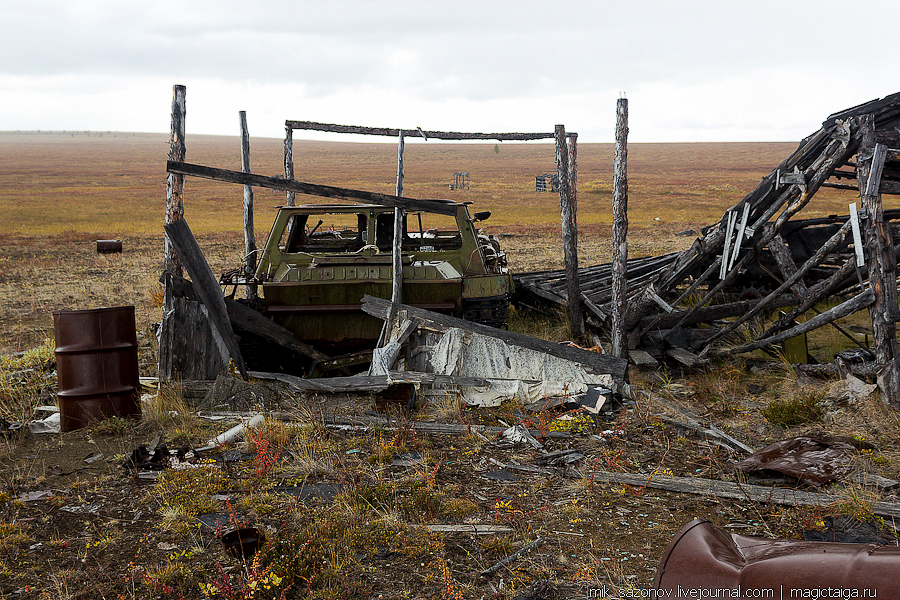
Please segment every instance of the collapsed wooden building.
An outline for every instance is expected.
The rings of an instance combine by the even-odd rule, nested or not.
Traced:
[[[819,130],[802,141],[794,152],[760,181],[758,186],[725,212],[720,222],[712,226],[684,252],[627,260],[626,297],[623,319],[630,347],[649,349],[658,354],[700,361],[705,355],[741,353],[774,345],[868,307],[871,317],[879,385],[892,404],[900,407],[900,378],[895,323],[900,317],[897,298],[896,261],[897,243],[890,222],[900,216],[900,210],[882,210],[881,194],[900,194],[900,93],[829,115]],[[612,299],[615,281],[613,263],[578,269],[581,294],[577,300],[586,314],[586,323],[600,333],[609,333],[616,307]],[[535,307],[554,305],[569,306],[565,270],[514,274],[518,304]],[[814,219],[799,218],[822,187],[858,190],[861,202],[851,204],[849,216]],[[842,298],[837,305],[800,323],[795,320],[824,299]],[[761,331],[738,333],[757,325],[755,318],[778,309],[787,311]]]

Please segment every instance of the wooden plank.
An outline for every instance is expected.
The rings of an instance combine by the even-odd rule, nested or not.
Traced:
[[[225,303],[232,326],[238,327],[294,352],[318,362],[330,360],[328,356],[296,338],[293,333],[255,310],[230,298],[224,297]],[[193,299],[199,299],[191,282],[182,278],[174,278],[173,283],[174,295]]]
[[[349,376],[345,377],[315,378],[308,379],[281,373],[271,373],[256,371],[249,371],[249,375],[255,379],[274,380],[287,384],[290,388],[296,391],[307,392],[336,393],[360,393],[381,392],[386,390],[392,385],[387,375],[378,375],[374,376],[362,375]]]
[[[570,180],[568,171],[569,163],[565,129],[563,125],[556,125],[555,132],[557,165],[559,182],[559,192],[562,228],[563,245],[567,287],[567,306],[572,335],[577,339],[581,338],[585,333],[584,318],[579,281],[577,245],[577,208],[574,190],[570,190]]]
[[[733,267],[740,252],[744,237],[748,230],[747,224],[750,212],[750,203],[744,203],[743,212],[734,244],[734,249],[731,254],[731,257],[729,261],[729,268]]]
[[[603,471],[582,471],[571,469],[566,473],[567,477],[625,485],[641,488],[650,488],[674,492],[706,495],[737,500],[745,500],[791,506],[826,506],[836,504],[842,501],[842,497],[837,495],[797,490],[793,489],[755,485],[702,478],[622,473]],[[890,518],[900,518],[900,503],[877,501],[872,503],[872,511],[877,515]]]
[[[330,360],[328,356],[296,338],[293,333],[253,309],[226,297],[226,305],[230,321],[235,325],[247,331],[311,359],[317,362]]]
[[[182,219],[165,225],[166,234],[172,242],[191,278],[198,295],[208,311],[211,324],[222,338],[238,371],[246,379],[247,373],[236,338],[232,330],[222,291],[186,221]]]
[[[731,251],[732,239],[735,222],[737,217],[735,211],[732,210],[727,213],[727,224],[720,266],[719,278],[724,279],[729,270]]]
[[[862,241],[860,226],[858,213],[855,202],[849,204],[849,209],[852,229],[854,248],[854,252],[856,259],[856,266],[861,268],[861,267],[865,266],[864,249],[864,244]]]
[[[167,172],[245,185],[250,185],[323,197],[375,204],[383,206],[399,207],[410,211],[417,210],[454,216],[457,211],[457,203],[445,200],[415,199],[370,192],[309,183],[234,171],[175,161],[167,161]]]
[[[411,129],[404,129],[333,124],[307,121],[285,120],[286,129],[298,129],[337,133],[343,133],[392,137],[398,137],[402,132],[405,136],[431,138],[443,140],[486,140],[509,141],[527,141],[554,138],[554,133],[545,132],[535,133],[474,133],[422,130],[421,128]]]
[[[466,533],[476,535],[494,535],[504,533],[510,533],[514,530],[510,527],[493,524],[428,524],[420,526],[433,533]]]
[[[611,329],[611,354],[616,357],[623,358],[627,357],[628,351],[625,316],[628,291],[627,268],[628,247],[627,243],[628,223],[627,209],[628,195],[627,166],[628,102],[626,98],[619,98],[616,104],[617,113],[615,139],[613,191],[613,247],[611,299],[612,310]]]
[[[384,323],[378,346],[387,343],[388,339],[387,331],[394,325],[397,314],[397,308],[402,301],[403,272],[402,267],[402,251],[401,244],[403,236],[403,210],[395,206],[394,213],[391,272],[392,276],[392,285],[391,300],[392,304],[391,315]],[[396,187],[396,195],[401,198],[403,190],[404,168],[404,151],[405,147],[404,134],[401,130],[398,136],[398,167]]]
[[[509,344],[542,352],[587,366],[596,374],[610,374],[617,381],[624,380],[627,364],[626,360],[607,355],[546,341],[505,330],[498,329],[484,325],[406,305],[401,305],[401,310],[406,310],[409,316],[420,320],[428,327],[438,331],[445,331],[451,328],[458,328],[478,334],[502,340]],[[384,320],[388,317],[391,303],[387,300],[367,295],[363,297],[362,309],[366,313]]]
[[[185,380],[214,379],[220,374],[227,372],[229,355],[221,338],[214,335],[208,320],[208,313],[202,304],[184,297],[173,297],[172,302],[172,309],[164,315],[161,336],[166,342],[161,344],[160,367],[158,377],[163,382],[180,382]],[[161,354],[165,347],[165,356]]]
[[[672,424],[716,439],[733,449],[751,454],[755,451],[748,446],[715,427],[711,425],[705,425],[699,421],[696,414],[668,401],[652,391],[640,390],[629,384],[625,384],[622,391],[622,395],[636,401],[648,400],[669,412],[674,412],[679,417],[673,418],[654,412],[652,415]]]
[[[254,223],[254,211],[252,186],[244,184],[243,190],[244,241],[245,275],[250,278],[255,272],[257,263]],[[239,121],[241,133],[241,149],[242,171],[249,174],[251,170],[250,159],[250,143],[246,115],[246,111],[239,111]],[[252,300],[258,298],[258,290],[256,284],[247,285],[247,297]]]
[[[676,347],[672,347],[665,350],[666,355],[672,358],[681,364],[691,369],[702,368],[709,365],[709,361],[683,348]]]
[[[632,363],[639,367],[656,368],[660,365],[649,353],[643,350],[636,350],[629,350],[629,358]]]

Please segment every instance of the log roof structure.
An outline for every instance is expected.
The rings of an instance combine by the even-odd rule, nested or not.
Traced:
[[[842,303],[816,318],[822,325],[861,308],[871,307],[876,346],[894,347],[894,356],[880,356],[883,363],[897,363],[894,323],[897,319],[895,237],[891,232],[890,220],[900,218],[900,210],[882,211],[880,194],[900,194],[900,92],[832,114],[752,190],[725,212],[721,220],[710,227],[684,252],[627,260],[628,297],[625,324],[633,347],[655,338],[659,352],[676,345],[699,354],[738,353],[779,343],[786,334],[798,334],[796,318],[825,298],[846,297]],[[589,322],[598,331],[609,330],[612,288],[612,264],[580,268],[580,287]],[[564,271],[547,271],[515,275],[518,303],[531,306],[567,303]],[[858,214],[803,220],[802,215],[822,187],[859,190]],[[756,316],[779,308],[789,311],[763,331],[738,336],[754,342],[734,345],[739,330],[748,326]],[[747,298],[748,287],[757,290],[756,298]],[[690,329],[703,322],[704,329]]]

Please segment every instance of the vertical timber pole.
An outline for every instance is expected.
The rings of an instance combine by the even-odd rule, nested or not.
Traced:
[[[583,337],[585,332],[583,310],[578,271],[577,242],[577,229],[576,208],[574,194],[570,189],[569,162],[565,129],[564,125],[555,125],[555,136],[562,228],[567,286],[567,302],[571,328],[573,337],[579,339]]]
[[[391,306],[388,318],[384,321],[378,345],[380,347],[387,343],[398,313],[398,307],[402,300],[402,255],[403,213],[401,208],[395,206],[394,212],[392,255],[392,281]],[[403,130],[401,128],[398,138],[398,162],[396,186],[396,196],[402,196],[403,191],[405,142]]]
[[[402,246],[401,246],[403,230],[402,224],[403,212],[399,206],[394,208],[394,234],[392,254],[392,274],[393,278],[392,293],[392,317],[402,299]],[[396,191],[397,196],[403,196],[404,164],[405,140],[402,128],[398,137],[398,165]]]
[[[173,90],[173,98],[171,110],[171,119],[169,160],[184,162],[186,150],[185,141],[186,95],[186,88],[182,85],[174,85]],[[165,224],[175,222],[183,219],[184,211],[183,199],[184,195],[184,175],[170,173],[167,178]],[[182,277],[183,269],[180,261],[176,255],[171,241],[166,236],[164,254],[164,272],[165,276],[164,307],[166,311],[171,310],[172,306],[171,288],[168,283],[171,276]]]
[[[874,115],[868,114],[861,117],[860,132],[862,136],[857,159],[857,173],[861,202],[866,210],[867,220],[865,230],[865,250],[869,283],[876,299],[869,309],[872,322],[876,360],[876,364],[880,370],[877,379],[884,398],[893,408],[900,408],[900,359],[896,336],[896,322],[899,318],[896,278],[896,268],[890,226],[885,222],[879,188],[884,156],[883,149],[875,144]]]
[[[244,240],[245,264],[245,276],[250,278],[255,272],[257,263],[254,224],[254,203],[252,186],[245,184],[243,188]],[[241,149],[242,171],[247,174],[251,173],[250,156],[250,143],[246,115],[246,111],[239,111],[239,116],[241,135]],[[247,290],[247,298],[254,301],[258,296],[257,285],[248,285]]]
[[[285,131],[284,148],[284,171],[286,180],[294,180],[293,144],[293,130],[291,126],[286,125]],[[295,206],[295,195],[293,191],[286,191],[286,206]]]
[[[616,358],[628,358],[628,343],[626,337],[625,318],[627,291],[627,257],[628,253],[627,238],[628,223],[627,210],[628,191],[627,170],[628,100],[621,97],[617,102],[617,113],[615,137],[613,221],[612,304],[611,353]]]
[[[174,313],[173,278],[183,276],[183,267],[175,252],[172,242],[166,234],[164,246],[163,285],[163,309],[162,328],[160,332],[157,371],[159,381],[169,381],[173,375],[173,339]],[[171,119],[169,160],[184,161],[186,148],[185,141],[186,89],[184,85],[174,85],[173,90],[173,97],[171,109]],[[183,220],[184,175],[170,173],[167,177],[166,190],[166,208],[163,222],[167,224]]]

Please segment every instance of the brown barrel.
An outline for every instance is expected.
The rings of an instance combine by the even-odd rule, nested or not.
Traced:
[[[876,598],[880,600],[900,600],[898,577],[900,571],[900,547],[875,544],[849,544],[826,542],[775,540],[743,536],[724,532],[705,520],[697,519],[685,526],[670,543],[659,564],[654,582],[655,598],[688,598]]]
[[[70,431],[102,419],[117,416],[127,417],[140,414],[139,395],[140,391],[135,320],[135,311],[133,306],[71,311],[57,311],[53,313],[58,380],[58,397],[60,409],[60,426],[62,431]]]
[[[122,241],[120,240],[96,240],[96,250],[98,254],[113,253],[121,253],[123,248]]]

